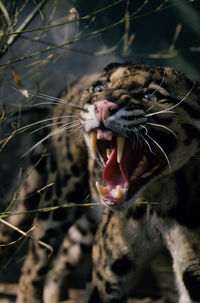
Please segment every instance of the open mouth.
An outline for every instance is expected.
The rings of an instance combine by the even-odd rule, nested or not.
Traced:
[[[130,198],[129,195],[137,191],[140,186],[147,181],[147,179],[151,177],[160,169],[163,164],[163,156],[158,151],[155,146],[149,147],[136,140],[132,141],[109,130],[96,129],[90,133],[92,157],[95,158],[97,153],[100,159],[104,169],[102,178],[103,184],[96,183],[97,189],[102,199],[106,204],[111,205],[120,204]]]

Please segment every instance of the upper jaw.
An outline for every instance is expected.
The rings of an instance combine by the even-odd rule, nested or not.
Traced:
[[[112,148],[106,148],[106,158],[101,156],[105,156],[105,155],[99,154],[100,157],[104,166],[105,166],[107,161],[109,161],[114,143],[112,142],[115,137],[116,139],[117,155],[117,163],[121,163],[119,162],[121,161],[125,143],[126,138],[116,133],[111,130],[107,129],[108,130],[103,130],[99,128],[96,129],[90,132],[91,148],[91,152],[93,159],[95,159],[97,150],[98,149],[97,142],[99,140],[107,141],[108,145]]]
[[[104,184],[102,185],[96,180],[96,188],[100,195],[103,202],[108,205],[118,204],[126,200],[129,183],[125,175],[122,173],[119,179],[115,181],[115,176],[119,177],[120,167],[120,161],[121,163],[126,138],[119,135],[108,129],[104,130],[99,128],[90,132],[90,146],[92,158],[95,159],[97,154],[98,154],[104,169],[103,178]]]
[[[127,200],[132,200],[132,198],[157,170],[158,171],[161,167],[162,162],[159,155],[154,154],[150,155],[145,148],[141,148],[138,144],[108,129],[103,130],[99,128],[90,131],[90,148],[93,159],[95,159],[98,154],[104,169],[102,178],[103,184],[96,182],[96,188],[100,195],[102,202],[107,205],[121,208],[121,205],[126,204]]]
[[[83,126],[87,143],[93,159],[99,158],[103,167],[102,184],[96,181],[96,187],[103,203],[109,206],[121,208],[122,205],[126,205],[128,201],[133,201],[133,199],[141,189],[145,187],[150,179],[162,169],[163,165],[163,157],[157,147],[153,144],[148,144],[139,142],[136,136],[131,140],[126,128],[121,128],[116,118],[116,113],[100,123],[95,113],[94,106],[88,106],[86,117],[84,118],[85,113],[82,114]],[[134,126],[139,130],[139,125]],[[133,131],[130,136],[134,137]],[[90,119],[87,119],[89,113]]]

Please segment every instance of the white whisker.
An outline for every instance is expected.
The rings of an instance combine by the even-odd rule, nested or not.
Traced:
[[[159,127],[164,129],[168,131],[174,135],[176,138],[177,136],[174,131],[167,127],[163,125],[155,123],[146,122],[146,124],[156,127]]]
[[[165,76],[165,72],[163,69],[163,75],[161,83],[159,85],[151,95],[152,96],[157,92],[160,87],[161,89],[163,82],[164,84]]]
[[[59,104],[68,105],[71,107],[81,110],[85,110],[83,108],[73,103],[72,103],[69,101],[56,97],[51,96],[46,94],[33,92],[34,91],[28,91],[30,95],[36,97],[41,98],[47,100],[54,101],[55,104]]]
[[[35,144],[25,153],[24,153],[22,157],[28,156],[36,147],[51,137],[56,135],[62,132],[67,130],[68,128],[66,127],[67,123],[66,125],[61,125],[63,126],[59,127],[53,131],[49,134],[47,135],[42,139]],[[72,128],[73,126],[73,128],[77,125],[72,125],[70,127]],[[77,124],[78,126],[78,122],[76,122]]]
[[[68,130],[75,127],[80,125],[80,122],[75,123],[70,125],[65,126],[65,130]]]
[[[163,110],[156,112],[145,115],[145,117],[148,117],[153,116],[159,114],[164,114],[168,113],[166,114],[170,113],[174,114],[175,112],[168,110],[170,109],[167,109]]]
[[[137,128],[133,127],[135,126],[130,126],[130,128],[133,132],[137,139],[138,141],[139,139]]]
[[[75,120],[70,122],[69,122],[66,124],[64,124],[65,123],[61,121],[59,122],[55,122],[44,126],[40,127],[39,128],[35,130],[30,133],[31,134],[35,133],[45,128],[46,128],[56,125],[54,126],[61,124],[63,124],[63,126],[66,126],[67,124],[69,125],[73,124],[72,127],[76,126],[75,122],[76,122],[79,120]],[[80,123],[79,121],[78,123],[77,125],[81,124]]]
[[[144,116],[147,117],[153,116],[158,114],[169,113],[176,113],[170,110],[172,110],[177,107],[183,102],[185,101],[185,100],[190,94],[194,88],[196,84],[197,83],[193,83],[193,85],[187,94],[176,104],[172,106],[171,107],[164,110],[159,111],[154,113],[151,113]]]
[[[58,122],[56,123],[52,123],[38,128],[30,133],[31,134],[33,134],[45,128],[52,127],[50,126],[61,124],[64,122]]]
[[[158,141],[155,141],[152,137],[147,134],[144,134],[160,149],[160,150],[163,154],[166,160],[169,167],[170,172],[171,174],[171,165],[169,159],[167,155],[163,149],[157,142]]]
[[[42,105],[56,105],[54,104],[58,105],[62,105],[53,101],[49,102],[51,101],[48,102],[47,100],[46,102],[36,103],[37,104],[32,104],[31,107],[36,107]]]
[[[144,137],[145,136],[141,135],[148,148],[150,152],[150,153],[154,154],[154,152],[153,152],[149,143]]]
[[[144,134],[141,134],[142,138],[146,144],[150,152],[150,153],[154,154],[154,152],[153,152],[149,143],[145,138],[143,135]],[[148,134],[148,129],[143,125],[138,125],[142,128],[145,129],[145,134]]]
[[[148,130],[145,126],[140,124],[139,126],[144,129],[145,129],[145,134],[148,134]]]
[[[151,95],[151,97],[157,92],[160,87],[162,87],[162,85],[165,79],[165,71],[163,71],[163,77],[161,83],[159,85],[154,91]],[[148,111],[152,109],[155,105],[153,105],[151,106],[146,110]]]
[[[76,127],[70,130],[68,130],[68,134],[67,135],[78,133],[78,138],[74,139],[75,140],[81,141],[79,140],[81,140],[80,133],[82,129],[82,125],[77,125]]]
[[[74,115],[67,115],[65,116],[59,116],[46,119],[38,121],[35,122],[24,126],[18,129],[17,128],[17,132],[18,132],[27,128],[34,126],[38,124],[43,123],[57,119],[68,118],[72,118],[76,116]]]
[[[193,85],[189,91],[179,102],[168,109],[169,110],[171,110],[175,108],[181,104],[181,103],[185,101],[185,100],[190,94],[194,88],[196,84],[197,83],[193,83]]]

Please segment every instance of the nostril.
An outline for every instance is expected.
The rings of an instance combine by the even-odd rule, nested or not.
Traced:
[[[118,109],[118,105],[114,103],[110,102],[106,100],[101,100],[103,101],[98,101],[94,103],[94,106],[97,118],[100,120],[98,121],[103,121],[110,116]]]
[[[111,107],[110,109],[109,112],[110,110],[110,115],[112,115],[118,111],[118,108],[112,109]]]

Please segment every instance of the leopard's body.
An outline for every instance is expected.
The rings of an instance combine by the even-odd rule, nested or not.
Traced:
[[[200,83],[188,79],[180,73],[169,68],[132,64],[113,64],[108,66],[105,73],[84,77],[71,90],[72,102],[80,108],[61,105],[54,110],[55,120],[55,125],[52,131],[53,136],[49,138],[49,153],[42,158],[22,187],[18,199],[20,210],[59,205],[66,203],[81,203],[89,192],[92,203],[102,201],[106,206],[94,240],[98,217],[94,209],[82,207],[59,208],[47,213],[39,213],[35,219],[32,215],[10,217],[11,223],[20,227],[29,226],[32,220],[37,227],[32,233],[32,237],[49,244],[55,249],[50,257],[48,249],[35,240],[31,240],[28,254],[24,264],[19,284],[18,303],[46,303],[57,302],[65,297],[72,274],[93,247],[93,266],[92,281],[87,288],[85,303],[123,303],[130,289],[134,287],[143,268],[148,265],[150,258],[165,246],[171,254],[176,283],[179,294],[179,303],[191,303],[200,302],[200,163],[198,155],[200,148]],[[79,134],[77,141],[68,130],[56,134],[56,122],[61,122],[61,127],[81,126],[81,132],[88,146],[88,152]],[[3,231],[0,236],[5,242],[16,236],[14,231]],[[37,157],[33,157],[32,163],[36,163],[41,156],[40,152]],[[44,191],[37,191],[45,185],[49,185]],[[6,254],[2,248],[1,255]]]

